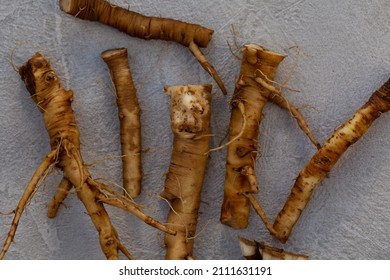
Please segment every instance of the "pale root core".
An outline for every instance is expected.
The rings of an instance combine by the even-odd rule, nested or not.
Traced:
[[[60,0],[60,6],[61,10],[62,10],[67,13],[71,10],[71,6],[72,2],[71,0]]]
[[[309,257],[305,255],[285,251],[281,249],[269,246],[262,242],[253,241],[240,237],[238,237],[241,251],[244,257],[249,260],[307,260]]]
[[[167,95],[171,96],[171,125],[174,132],[179,132],[196,133],[202,131],[204,125],[202,115],[210,115],[210,105],[206,93],[210,91],[212,85],[204,85],[200,86],[190,85],[182,86],[177,86],[164,87],[164,89]]]

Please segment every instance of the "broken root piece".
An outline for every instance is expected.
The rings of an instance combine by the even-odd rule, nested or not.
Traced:
[[[267,100],[269,93],[268,89],[259,85],[254,79],[258,70],[266,74],[270,79],[274,78],[278,66],[284,58],[284,56],[267,50],[257,45],[251,44],[243,47],[243,55],[240,74],[231,101],[231,116],[229,128],[229,135],[227,152],[226,173],[224,189],[224,198],[220,218],[221,222],[234,228],[243,228],[247,227],[250,207],[249,199],[242,194],[246,193],[249,194],[258,192],[257,178],[255,172],[255,164],[258,151],[258,146],[259,125],[263,116],[262,112]]]
[[[166,235],[165,239],[166,249],[166,259],[177,259],[182,260],[193,259],[193,247],[200,204],[200,199],[207,162],[210,136],[211,90],[211,85],[199,85],[177,86],[165,87],[165,92],[171,97],[171,125],[174,136],[173,148],[169,170],[166,176],[165,185],[161,197],[169,201],[171,208],[166,222],[178,233],[174,236],[170,235]]]
[[[274,235],[283,243],[286,242],[293,228],[307,204],[314,189],[323,178],[328,174],[339,159],[349,147],[359,140],[380,115],[390,110],[390,78],[385,84],[372,94],[368,101],[359,109],[355,113],[352,117],[336,130],[324,144],[321,149],[317,151],[300,173],[283,208],[279,213],[274,223],[273,227],[276,232]]]
[[[147,40],[152,39],[157,39],[169,41],[173,41],[189,48],[202,66],[212,77],[221,89],[222,93],[226,95],[227,91],[216,71],[207,60],[198,47],[206,47],[210,41],[214,32],[213,30],[207,28],[197,24],[193,24],[173,19],[156,17],[149,17],[114,5],[105,0],[60,0],[60,7],[64,12],[84,20],[97,21],[115,28],[131,36]]]
[[[141,192],[142,169],[141,164],[141,124],[140,120],[141,110],[138,101],[135,88],[129,66],[127,49],[123,48],[104,51],[101,56],[108,66],[116,92],[116,100],[118,108],[118,113],[120,124],[120,138],[122,154],[123,176],[123,186],[126,195],[132,198],[136,198]]]
[[[229,128],[229,138],[228,143],[222,146],[228,146],[227,155],[225,184],[224,187],[224,198],[221,213],[221,222],[234,228],[247,228],[250,206],[255,201],[252,194],[257,193],[258,189],[257,178],[255,172],[255,164],[258,151],[258,143],[259,127],[263,116],[262,112],[265,104],[269,101],[290,112],[304,132],[316,146],[318,149],[321,145],[316,141],[303,117],[295,107],[289,103],[280,91],[266,81],[273,81],[278,67],[284,58],[283,55],[270,51],[256,44],[249,44],[244,46],[240,75],[236,83],[236,87],[231,102],[232,111]],[[261,218],[265,222],[268,229],[272,229],[262,209]],[[262,207],[254,207],[258,211]],[[219,148],[210,150],[213,151],[218,150]],[[260,72],[263,78],[259,77]]]
[[[305,255],[288,252],[281,249],[265,245],[263,242],[252,241],[241,237],[239,237],[240,248],[243,255],[247,260],[307,260],[309,257]]]

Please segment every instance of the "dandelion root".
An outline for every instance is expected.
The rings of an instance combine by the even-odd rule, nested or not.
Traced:
[[[104,192],[110,187],[99,188],[99,184],[92,179],[82,159],[80,152],[80,145],[79,132],[71,106],[73,92],[63,88],[57,76],[45,58],[41,54],[37,53],[19,69],[19,73],[32,97],[42,114],[45,125],[50,138],[51,151],[34,175],[27,187],[15,211],[15,217],[1,253],[1,258],[3,258],[12,241],[15,234],[19,219],[27,203],[31,199],[38,182],[42,179],[45,172],[49,166],[55,163],[55,167],[62,170],[64,179],[70,182],[62,181],[59,189],[68,189],[70,184],[74,186],[78,197],[85,207],[87,212],[96,228],[99,234],[99,240],[101,248],[107,259],[118,259],[118,251],[122,251],[129,259],[133,257],[120,242],[118,235],[100,198],[109,199],[127,206],[126,209],[138,216],[140,211],[137,206],[133,205],[125,199],[110,196],[110,192]],[[162,229],[166,232],[174,234],[174,231],[145,215],[142,219],[149,224]]]
[[[263,242],[251,241],[241,237],[239,237],[240,248],[243,255],[246,259],[251,260],[307,260],[309,256],[288,252],[281,249],[265,245]]]
[[[206,47],[211,39],[214,31],[197,24],[193,24],[173,19],[146,16],[114,5],[105,0],[60,0],[60,7],[64,12],[84,20],[97,21],[115,28],[131,36],[147,40],[152,39],[157,39],[177,42],[182,45],[189,48],[191,52],[197,59],[202,66],[213,78],[221,89],[224,94],[228,93],[225,86],[214,68],[209,63],[198,47]]]
[[[390,79],[384,85],[374,92],[367,102],[346,122],[335,131],[332,135],[325,143],[320,150],[317,151],[300,173],[283,208],[279,213],[274,223],[273,227],[276,232],[276,236],[282,243],[286,242],[294,226],[307,204],[314,189],[317,185],[331,170],[338,160],[349,147],[361,138],[373,123],[381,114],[390,110]]]
[[[128,61],[128,57],[127,50],[123,48],[121,49],[108,50],[102,53],[102,58],[108,65],[116,91],[116,98],[120,123],[120,134],[122,153],[123,175],[123,185],[126,194],[133,198],[137,197],[141,191],[142,170],[141,163],[141,129],[140,118],[141,110],[139,106],[135,87],[133,83]]]
[[[29,183],[26,188],[17,206],[13,211],[15,215],[13,219],[11,227],[7,237],[0,254],[0,259],[3,259],[14,238],[17,227],[21,216],[25,208],[35,193],[38,187],[39,183],[51,165],[55,163],[57,159],[57,151],[53,149],[46,157],[39,167],[38,167]]]
[[[247,228],[250,205],[249,197],[243,194],[250,194],[257,193],[258,189],[257,178],[255,172],[255,164],[258,151],[258,144],[259,126],[262,119],[262,112],[267,101],[271,101],[289,112],[295,112],[293,107],[282,95],[282,94],[264,80],[265,78],[270,81],[274,79],[278,66],[284,58],[283,55],[267,50],[260,46],[254,44],[244,45],[243,51],[243,55],[240,74],[231,101],[232,108],[229,128],[229,136],[227,156],[226,172],[224,190],[224,198],[220,218],[221,222],[234,228]],[[312,135],[305,121],[301,115],[297,113],[292,113],[304,131],[318,148],[319,144]],[[264,78],[260,81],[260,73]],[[262,218],[264,222],[266,218],[264,214]]]
[[[177,86],[165,87],[165,92],[171,97],[171,125],[174,135],[174,140],[170,166],[165,183],[164,190],[160,195],[171,203],[171,208],[167,220],[168,225],[178,232],[175,236],[166,235],[165,239],[166,247],[166,259],[193,259],[192,253],[198,215],[198,211],[200,204],[200,198],[208,155],[210,132],[210,119],[211,85],[190,85],[186,86]]]

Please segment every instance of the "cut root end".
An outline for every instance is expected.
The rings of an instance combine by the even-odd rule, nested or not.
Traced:
[[[60,0],[60,6],[61,10],[65,12],[66,13],[70,12],[72,7],[72,2],[74,1],[70,0]]]

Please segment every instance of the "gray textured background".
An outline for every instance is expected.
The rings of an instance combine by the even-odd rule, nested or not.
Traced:
[[[164,85],[211,82],[210,78],[197,63],[187,49],[175,43],[135,39],[103,25],[76,19],[61,12],[57,1],[35,0],[0,0],[0,92],[1,96],[0,131],[0,212],[8,212],[14,208],[34,171],[49,150],[48,139],[40,114],[9,62],[10,56],[14,50],[13,64],[21,65],[38,50],[47,57],[67,88],[73,89],[75,94],[73,106],[81,132],[82,154],[86,163],[95,163],[91,169],[93,176],[121,182],[121,161],[113,156],[119,155],[118,124],[115,100],[104,84],[111,85],[106,67],[99,54],[109,48],[128,47],[132,72],[142,109],[143,147],[151,149],[143,155],[144,172],[143,192],[137,201],[151,207],[149,214],[164,222],[168,211],[168,205],[156,197],[163,188],[164,175],[168,168],[172,138],[169,121],[169,99],[161,92]],[[297,93],[286,93],[290,101],[300,108],[318,139],[322,142],[364,102],[390,75],[390,2],[386,0],[307,1],[286,0],[242,1],[202,0],[196,1],[118,0],[112,2],[149,15],[159,15],[201,24],[216,30],[213,39],[205,52],[219,72],[229,91],[225,98],[214,85],[212,127],[214,135],[211,145],[216,147],[226,133],[230,116],[228,104],[241,63],[230,53],[226,40],[234,45],[231,24],[235,26],[237,43],[258,43],[270,49],[289,55],[281,65],[276,79],[283,82],[297,58],[294,50],[284,52],[285,48],[297,45],[302,49],[298,64],[288,85],[301,91]],[[260,240],[284,249],[307,254],[313,259],[390,259],[389,163],[390,115],[383,115],[360,141],[349,149],[330,174],[316,189],[308,206],[295,227],[287,244],[281,245],[268,234],[259,218],[252,212],[249,228],[237,231],[219,224],[219,214],[222,201],[226,150],[213,153],[210,158],[204,186],[194,255],[199,259],[242,259],[236,236]],[[40,189],[22,217],[14,242],[7,255],[7,259],[103,259],[96,231],[75,194],[70,195],[57,217],[51,220],[45,217],[47,205],[60,179],[60,174],[52,174]],[[261,125],[261,154],[257,166],[260,188],[258,197],[272,221],[281,208],[298,173],[315,151],[289,114],[270,104],[265,109],[265,118]],[[162,233],[145,225],[128,213],[108,207],[113,221],[123,242],[137,259],[163,259]],[[0,215],[0,241],[5,239],[12,217]]]

